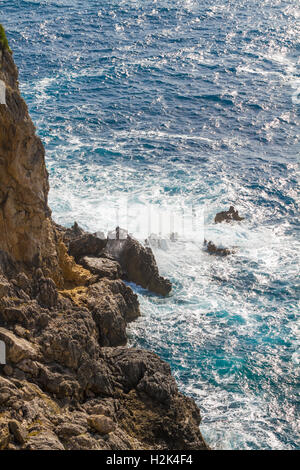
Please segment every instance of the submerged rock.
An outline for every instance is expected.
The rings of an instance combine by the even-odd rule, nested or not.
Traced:
[[[244,217],[240,217],[238,211],[232,206],[230,206],[229,210],[218,213],[215,217],[215,223],[227,222],[236,221],[240,221],[244,220]]]

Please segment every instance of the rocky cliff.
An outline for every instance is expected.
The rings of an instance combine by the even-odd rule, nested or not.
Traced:
[[[169,366],[153,353],[126,347],[126,324],[140,316],[138,298],[123,280],[130,279],[165,296],[171,289],[170,283],[159,276],[153,253],[129,238],[117,259],[108,249],[109,241],[100,241],[95,235],[83,233],[77,225],[68,230],[54,225],[47,202],[48,182],[43,146],[36,134],[25,103],[18,90],[18,73],[9,48],[0,40],[0,80],[5,86],[6,104],[0,104],[0,340],[6,349],[6,364],[0,365],[0,449],[62,449],[202,449],[207,448],[199,431],[200,413],[193,400],[184,396],[179,392]]]

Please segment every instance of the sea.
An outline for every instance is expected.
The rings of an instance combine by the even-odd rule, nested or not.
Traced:
[[[128,327],[129,345],[154,351],[170,364],[182,392],[194,398],[201,411],[203,436],[213,449],[299,449],[299,265],[300,41],[300,2],[294,0],[1,0],[0,21],[6,28],[9,43],[20,72],[20,87],[39,135],[45,145],[50,184],[49,204],[55,221],[70,227],[75,221],[86,230],[107,232],[118,225],[152,246],[161,274],[172,280],[173,292],[164,299],[132,284],[139,297],[143,316]],[[232,204],[245,219],[241,222],[214,224],[215,213],[228,209]],[[233,254],[223,257],[208,254],[203,244],[204,239],[233,250]]]

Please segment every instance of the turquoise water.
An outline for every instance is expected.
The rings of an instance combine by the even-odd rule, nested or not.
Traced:
[[[3,0],[0,19],[4,25],[20,71],[21,89],[46,149],[51,188],[49,200],[56,221],[70,226],[75,219],[88,230],[112,229],[118,219],[141,237],[148,233],[149,207],[155,212],[164,209],[165,219],[179,221],[179,236],[176,242],[162,242],[155,252],[161,271],[173,281],[174,289],[170,298],[162,299],[135,287],[139,294],[143,316],[129,328],[130,344],[154,350],[170,363],[182,391],[196,399],[203,417],[202,432],[212,448],[233,449],[299,449],[299,428],[297,422],[299,356],[299,172],[299,124],[300,80],[299,67],[300,7],[298,1],[232,1],[172,0],[151,1]],[[214,214],[234,204],[246,218],[244,222],[233,226],[213,224]],[[236,254],[218,260],[202,251],[203,236],[222,246],[236,246]],[[183,215],[194,215],[191,224],[182,225]]]

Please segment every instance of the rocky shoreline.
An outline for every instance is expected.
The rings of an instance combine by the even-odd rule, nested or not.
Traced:
[[[95,235],[84,232],[76,223],[72,229],[61,228],[53,222],[47,200],[49,189],[44,147],[38,137],[18,88],[18,72],[9,49],[0,42],[0,78],[6,89],[6,104],[0,104],[0,339],[6,348],[6,364],[0,365],[0,449],[58,450],[81,449],[107,450],[170,449],[198,450],[207,448],[199,429],[201,419],[199,410],[194,401],[179,392],[169,366],[153,353],[126,347],[126,324],[141,315],[137,297],[124,281],[132,281],[160,295],[167,295],[171,289],[171,283],[160,276],[152,251],[129,236],[121,240],[116,229],[115,239],[102,239]]]

